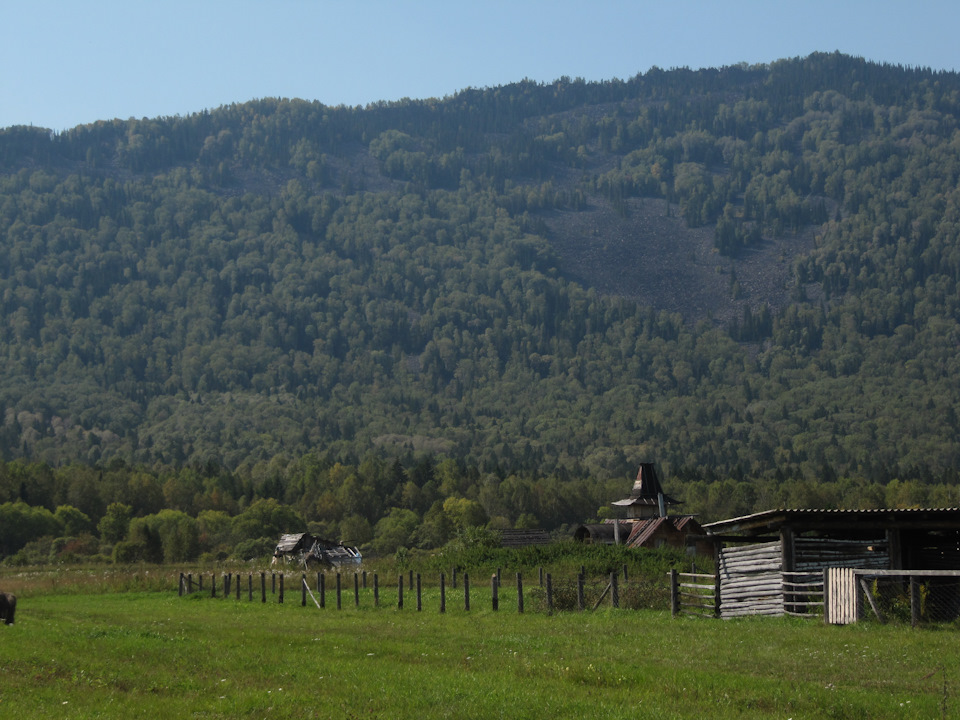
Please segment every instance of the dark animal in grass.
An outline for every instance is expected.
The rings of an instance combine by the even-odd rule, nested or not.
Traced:
[[[14,594],[0,592],[0,619],[3,619],[7,625],[13,625],[17,598]]]

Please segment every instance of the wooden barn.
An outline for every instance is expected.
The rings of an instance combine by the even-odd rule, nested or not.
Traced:
[[[720,616],[806,614],[806,608],[798,599],[805,595],[804,589],[823,584],[824,570],[828,568],[846,568],[877,575],[894,571],[960,571],[960,508],[935,509],[817,510],[789,509],[773,510],[707,524],[703,527],[714,546],[719,578]]]

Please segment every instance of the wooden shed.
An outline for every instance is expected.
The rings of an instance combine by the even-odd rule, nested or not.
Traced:
[[[825,568],[853,568],[882,571],[899,570],[960,570],[960,508],[927,509],[827,510],[784,509],[767,511],[703,525],[715,548],[719,578],[721,616],[803,614],[804,609],[795,602],[799,588],[821,582]]]
[[[309,533],[283,534],[274,551],[274,563],[282,560],[295,562],[306,567],[314,563],[318,563],[333,567],[345,565],[359,564],[363,558],[357,548],[324,540]]]

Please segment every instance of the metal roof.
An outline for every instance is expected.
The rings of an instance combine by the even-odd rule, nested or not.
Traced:
[[[795,531],[846,531],[896,529],[960,529],[960,508],[919,508],[905,509],[888,508],[861,510],[801,509],[777,509],[705,524],[701,527],[709,534],[743,533],[753,535],[778,531],[782,528],[789,527]]]

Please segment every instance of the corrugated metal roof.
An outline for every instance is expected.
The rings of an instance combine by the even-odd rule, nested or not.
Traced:
[[[849,529],[873,527],[921,527],[933,525],[951,529],[960,528],[960,508],[883,508],[860,510],[830,509],[775,509],[706,524],[702,527],[710,534],[738,532],[775,531],[787,525],[815,526],[810,529]]]

